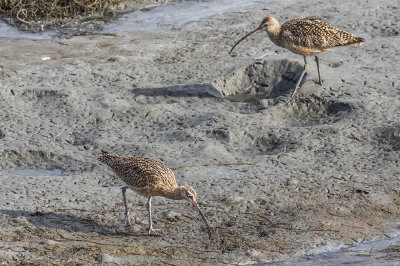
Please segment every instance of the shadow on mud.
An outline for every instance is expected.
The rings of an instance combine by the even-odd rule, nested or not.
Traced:
[[[62,229],[71,232],[96,232],[103,235],[118,235],[117,227],[100,224],[88,218],[82,218],[71,215],[61,213],[49,212],[42,212],[38,211],[34,212],[27,211],[13,210],[0,210],[0,213],[7,215],[11,217],[13,222],[28,226],[31,224],[38,227],[48,227],[58,229]],[[22,217],[27,218],[23,219]]]

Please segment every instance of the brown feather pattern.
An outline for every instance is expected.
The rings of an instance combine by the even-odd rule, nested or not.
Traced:
[[[301,46],[319,49],[326,49],[338,46],[344,46],[358,42],[362,42],[363,39],[335,27],[329,24],[314,18],[308,17],[304,18],[299,18],[288,21],[281,26],[281,30],[280,39],[287,40]]]
[[[350,46],[359,45],[365,40],[361,38],[337,28],[327,23],[311,17],[307,17],[305,18],[298,18],[288,21],[281,25],[279,34],[275,38],[271,38],[273,42],[279,46],[286,48],[295,53],[300,54],[306,53],[306,55],[310,55],[325,51],[331,48],[339,46]]]
[[[110,167],[120,179],[126,183],[130,188],[136,191],[140,194],[147,197],[158,196],[165,196],[163,197],[173,198],[172,191],[178,187],[176,182],[174,173],[169,168],[159,161],[150,158],[138,157],[128,157],[109,154],[108,152],[102,151],[102,155],[98,160]]]

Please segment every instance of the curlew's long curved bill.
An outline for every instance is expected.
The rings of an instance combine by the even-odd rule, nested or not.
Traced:
[[[242,41],[249,36],[262,30],[263,28],[260,27],[251,32],[246,35],[237,42],[234,45],[229,52],[229,55],[237,45]]]
[[[204,215],[201,210],[198,206],[196,202],[195,201],[191,201],[191,202],[196,209],[197,209],[203,220],[206,225],[208,232],[209,237],[211,237],[211,229]]]

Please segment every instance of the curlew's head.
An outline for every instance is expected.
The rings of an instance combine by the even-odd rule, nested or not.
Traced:
[[[256,30],[257,31],[268,30],[272,30],[276,28],[277,26],[279,29],[279,24],[277,20],[275,18],[268,16],[263,19],[260,25]]]
[[[181,200],[182,199],[183,199],[187,200],[192,203],[193,206],[197,209],[203,220],[206,225],[208,232],[210,238],[211,236],[211,229],[203,213],[196,202],[197,196],[196,192],[194,188],[188,185],[184,185],[179,187],[178,188]]]
[[[257,28],[251,32],[246,35],[237,42],[234,45],[229,52],[229,55],[237,45],[246,38],[251,35],[255,33],[267,30],[268,32],[272,34],[278,32],[280,27],[279,22],[274,18],[269,16],[264,18],[258,28]]]
[[[184,199],[190,201],[191,203],[196,202],[197,196],[197,194],[194,188],[188,185],[183,185],[185,186],[180,186],[179,188],[181,199]]]

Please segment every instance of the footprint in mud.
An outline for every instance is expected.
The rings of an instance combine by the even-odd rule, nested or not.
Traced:
[[[301,98],[291,99],[284,103],[275,105],[270,108],[263,111],[264,114],[272,121],[284,123],[293,126],[307,126],[323,124],[329,124],[334,123],[346,117],[353,115],[356,106],[351,103],[331,100],[327,100],[321,97],[311,95],[306,98]]]
[[[214,139],[222,141],[229,142],[232,140],[232,135],[228,128],[213,128],[215,129],[208,130],[206,131],[206,135]]]
[[[330,63],[327,65],[333,68],[337,68],[343,65],[343,61],[341,61],[337,62]]]
[[[24,99],[27,100],[36,100],[48,97],[65,97],[68,95],[63,92],[62,92],[55,90],[34,89],[27,89],[23,91],[22,91],[19,96]]]
[[[378,129],[376,135],[377,145],[382,148],[386,150],[388,149],[394,151],[400,151],[400,125],[392,125],[394,126],[390,126],[383,128]]]
[[[249,146],[253,155],[257,150],[260,155],[268,155],[272,154],[285,153],[289,151],[294,151],[298,144],[295,140],[291,139],[287,136],[279,135],[272,133],[267,133],[269,134],[253,136],[249,136],[250,139]]]

